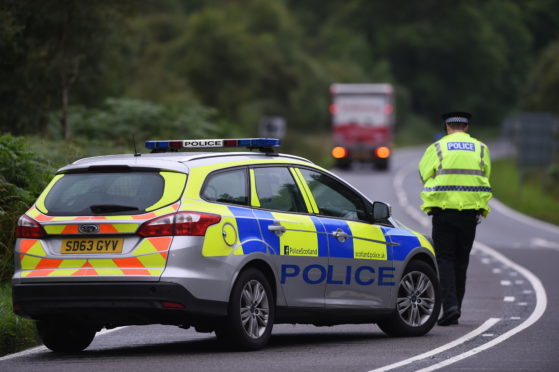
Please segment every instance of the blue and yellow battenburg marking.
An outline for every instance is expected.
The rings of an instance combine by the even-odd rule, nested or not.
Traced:
[[[388,260],[403,261],[414,248],[423,247],[434,253],[432,246],[423,235],[403,229],[384,227],[358,222],[332,219],[306,215],[273,212],[255,209],[192,201],[182,203],[181,209],[221,214],[222,218],[221,222],[208,228],[202,251],[204,256],[227,256],[231,254],[240,255],[258,252],[286,256],[350,258],[366,260]],[[279,222],[287,231],[279,236],[274,232],[269,230],[269,226]],[[343,231],[348,237],[345,241],[341,241],[331,233],[335,231]],[[235,231],[228,232],[224,229],[224,225],[230,226]],[[236,234],[235,239],[231,241],[231,234]]]
[[[250,254],[256,252],[286,256],[350,258],[364,260],[390,260],[403,261],[413,249],[423,247],[434,253],[432,246],[422,234],[404,229],[379,226],[362,222],[342,220],[312,215],[276,212],[258,209],[259,202],[255,187],[253,169],[250,170],[251,194],[251,207],[233,206],[203,201],[200,197],[203,182],[211,172],[223,168],[223,164],[218,167],[211,165],[193,168],[189,177],[189,185],[183,198],[180,210],[198,211],[222,215],[221,222],[208,228],[203,245],[202,254],[207,257]],[[304,200],[309,213],[318,213],[318,209],[312,197],[307,194],[307,188],[300,186],[303,182],[298,169],[290,168],[295,180],[305,193]],[[282,235],[269,230],[270,225],[279,223],[286,229]],[[248,165],[246,161],[236,161],[225,164],[230,167]],[[343,233],[348,239],[341,239],[333,233],[337,231]],[[265,163],[266,160],[259,161],[255,160],[249,164]]]

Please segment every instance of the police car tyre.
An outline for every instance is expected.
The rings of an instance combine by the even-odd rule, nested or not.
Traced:
[[[393,314],[388,318],[378,323],[378,325],[388,336],[421,336],[430,331],[435,324],[439,314],[440,308],[440,293],[439,284],[435,270],[427,263],[419,260],[415,260],[410,262],[406,268],[398,285],[397,290],[396,308]]]
[[[40,337],[46,347],[55,352],[68,353],[80,352],[89,346],[95,337],[96,332],[94,328],[76,323],[72,322],[53,321],[43,320],[37,322],[36,326]]]
[[[232,290],[228,307],[228,314],[226,319],[222,325],[216,329],[216,333],[219,339],[234,349],[245,350],[256,350],[261,348],[266,345],[271,335],[275,312],[275,303],[272,291],[269,283],[264,274],[260,271],[254,268],[250,268],[241,272]]]

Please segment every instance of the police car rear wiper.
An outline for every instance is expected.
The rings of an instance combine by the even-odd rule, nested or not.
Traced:
[[[131,211],[138,210],[138,208],[133,206],[117,205],[111,204],[108,204],[104,205],[93,205],[89,206],[89,207],[93,213],[100,214],[98,213],[112,212]]]

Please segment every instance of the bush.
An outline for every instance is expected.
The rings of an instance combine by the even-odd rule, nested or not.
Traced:
[[[24,139],[3,134],[0,138],[0,283],[9,279],[13,271],[13,259],[14,233],[17,220],[32,204],[51,178],[53,170],[46,162],[33,153],[26,150],[28,145]]]
[[[0,356],[22,350],[40,343],[40,340],[37,334],[35,326],[33,321],[15,315],[12,310],[11,287],[7,284],[2,284],[0,288]]]
[[[162,105],[147,101],[125,98],[108,98],[101,108],[86,108],[82,106],[74,106],[70,108],[69,120],[71,128],[71,133],[74,138],[85,138],[89,141],[94,140],[108,140],[117,145],[129,145],[132,141],[132,135],[138,141],[150,139],[189,138],[203,138],[226,135],[229,131],[225,125],[218,120],[216,110],[198,105]],[[58,114],[52,114],[49,129],[52,134],[61,133]]]

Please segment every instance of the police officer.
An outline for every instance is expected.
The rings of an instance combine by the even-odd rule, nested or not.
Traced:
[[[462,302],[465,292],[466,276],[470,253],[475,237],[476,227],[480,220],[480,216],[486,216],[490,210],[488,202],[492,196],[489,180],[491,166],[488,148],[485,144],[467,134],[471,114],[464,112],[452,112],[442,115],[447,135],[429,146],[426,150],[419,164],[419,172],[424,186],[421,195],[423,202],[421,209],[432,217],[432,236],[440,274],[443,313],[437,324],[443,326],[458,324]]]

